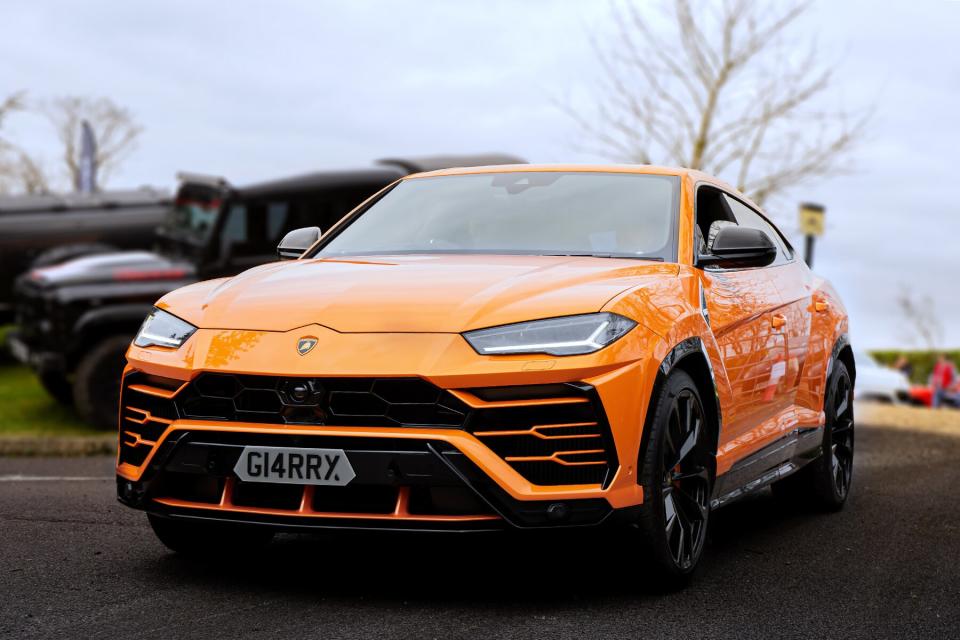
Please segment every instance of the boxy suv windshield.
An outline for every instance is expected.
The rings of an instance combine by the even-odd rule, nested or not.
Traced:
[[[533,255],[581,255],[674,261],[679,185],[678,177],[643,174],[559,171],[486,173],[415,178],[402,181],[323,244],[313,257],[352,255],[454,253],[526,254]]]

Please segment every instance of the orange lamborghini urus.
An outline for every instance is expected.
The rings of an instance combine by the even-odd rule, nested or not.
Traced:
[[[410,176],[383,189],[329,229],[297,229],[277,247],[282,261],[176,290],[159,300],[128,351],[119,416],[118,493],[121,502],[145,511],[160,541],[178,552],[214,552],[266,543],[275,531],[332,528],[465,531],[621,525],[632,530],[661,577],[681,583],[693,572],[703,552],[711,511],[767,486],[833,510],[842,507],[850,489],[854,448],[852,393],[855,371],[843,305],[828,282],[812,274],[781,233],[751,202],[722,182],[694,171],[646,166],[522,166],[453,169]]]

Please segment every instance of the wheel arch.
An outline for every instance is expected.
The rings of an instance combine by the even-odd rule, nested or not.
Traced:
[[[712,366],[701,338],[695,336],[684,339],[673,347],[660,363],[650,397],[645,418],[644,428],[638,453],[638,461],[643,460],[652,428],[651,422],[654,414],[654,405],[667,378],[673,371],[679,369],[690,375],[697,387],[704,405],[704,410],[708,417],[709,423],[711,448],[712,472],[716,474],[716,460],[722,417],[720,402]]]
[[[832,373],[834,363],[839,359],[847,368],[851,377],[851,382],[855,383],[856,379],[856,368],[854,355],[848,334],[842,333],[836,338],[831,355],[827,373],[827,380]]]
[[[115,336],[129,334],[131,340],[146,316],[153,307],[148,304],[125,304],[123,305],[113,305],[85,312],[77,321],[74,326],[73,332],[76,337],[74,341],[75,345],[70,354],[70,368],[74,369],[82,357],[96,344],[105,339]]]

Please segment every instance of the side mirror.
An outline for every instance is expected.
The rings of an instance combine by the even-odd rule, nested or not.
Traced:
[[[698,266],[716,266],[724,268],[741,268],[765,266],[773,262],[777,254],[777,249],[770,237],[763,231],[759,229],[736,226],[725,226],[718,231],[708,253],[699,255],[697,260]]]
[[[305,227],[292,230],[285,235],[277,247],[277,252],[278,256],[281,260],[298,258],[320,238],[321,232],[320,227]]]

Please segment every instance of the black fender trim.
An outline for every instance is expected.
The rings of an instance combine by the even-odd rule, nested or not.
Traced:
[[[122,322],[131,322],[141,323],[153,308],[153,304],[143,303],[135,303],[133,304],[126,304],[112,305],[88,311],[81,315],[75,326],[75,333],[81,334],[97,326]]]
[[[644,424],[644,429],[638,451],[637,470],[636,479],[640,482],[641,472],[640,464],[647,446],[653,412],[653,403],[670,373],[687,357],[698,354],[702,355],[707,365],[713,389],[713,395],[703,401],[712,401],[717,421],[716,428],[717,442],[714,443],[714,457],[719,443],[719,437],[722,430],[722,413],[714,369],[702,340],[698,335],[684,339],[674,346],[661,362],[659,366],[648,404]]]
[[[855,361],[852,354],[852,347],[848,333],[841,333],[836,339],[829,360],[826,373],[828,381],[833,371],[833,367],[841,352],[847,348],[851,348],[851,359],[853,362],[853,369],[850,373],[853,382],[855,382],[856,376]]]

